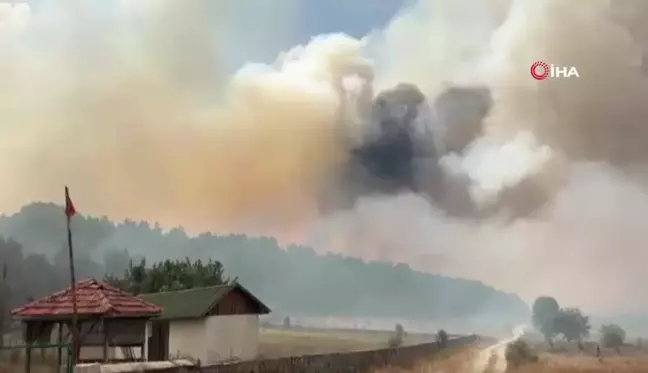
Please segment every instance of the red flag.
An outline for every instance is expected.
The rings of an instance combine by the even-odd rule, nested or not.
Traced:
[[[76,214],[76,210],[70,197],[68,188],[66,185],[65,190],[65,204],[66,202],[65,208],[65,212],[68,218],[69,218]]]

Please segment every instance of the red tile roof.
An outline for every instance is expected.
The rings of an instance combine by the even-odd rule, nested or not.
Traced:
[[[77,282],[76,287],[76,294],[77,314],[81,316],[136,317],[157,315],[162,312],[162,308],[109,285],[100,282],[95,279],[87,279]],[[64,318],[71,317],[73,313],[72,296],[72,289],[68,287],[49,296],[34,301],[24,306],[11,311],[12,316],[20,318]]]

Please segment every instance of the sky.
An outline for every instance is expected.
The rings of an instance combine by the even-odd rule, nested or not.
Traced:
[[[296,45],[306,44],[315,36],[332,33],[344,33],[356,38],[361,38],[374,29],[383,29],[405,3],[403,0],[362,0],[356,1],[334,0],[327,1],[309,0],[297,0],[270,2],[259,0],[244,0],[235,2],[236,19],[240,21],[235,32],[228,33],[224,37],[232,46],[232,57],[226,62],[233,72],[249,61],[270,62],[276,58],[278,51],[285,51]],[[284,6],[295,16],[290,22],[286,22],[285,12],[277,13],[275,8]],[[254,8],[255,12],[248,12],[249,8]],[[278,13],[280,17],[273,18]],[[254,30],[248,33],[244,30]]]

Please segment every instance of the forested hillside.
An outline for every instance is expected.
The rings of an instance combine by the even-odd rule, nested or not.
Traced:
[[[432,275],[413,271],[407,265],[365,261],[336,255],[319,255],[311,248],[299,246],[280,247],[273,238],[256,238],[243,235],[215,236],[208,233],[189,238],[181,227],[165,232],[156,224],[129,221],[114,223],[105,218],[74,216],[73,223],[78,278],[92,276],[103,278],[105,274],[122,275],[132,259],[139,262],[144,256],[148,264],[167,259],[215,260],[222,263],[226,277],[235,277],[267,303],[276,312],[309,316],[357,316],[418,318],[427,320],[469,317],[479,315],[522,318],[528,315],[528,306],[515,295],[500,292],[479,282]],[[15,215],[0,217],[0,266],[7,263],[9,284],[13,295],[10,302],[14,305],[23,302],[30,296],[37,297],[67,285],[68,278],[65,218],[61,207],[53,204],[33,203]]]

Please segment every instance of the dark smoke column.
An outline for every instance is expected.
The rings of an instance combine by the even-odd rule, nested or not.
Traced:
[[[334,198],[324,203],[334,208],[350,208],[359,196],[382,194],[396,194],[403,191],[418,191],[415,160],[423,156],[432,159],[430,163],[437,164],[436,154],[432,144],[431,132],[425,135],[417,134],[422,129],[417,121],[421,109],[426,105],[426,98],[415,85],[408,84],[399,84],[394,88],[378,94],[370,103],[365,120],[366,132],[361,146],[351,149],[349,163],[343,172]]]
[[[345,209],[352,208],[357,199],[363,196],[380,195],[396,195],[403,192],[413,192],[426,197],[433,204],[451,216],[478,219],[507,210],[510,215],[518,217],[530,215],[550,198],[533,179],[525,180],[518,185],[504,190],[498,202],[487,207],[477,208],[469,193],[470,182],[465,176],[445,174],[439,164],[440,157],[452,153],[464,153],[472,142],[483,135],[483,123],[494,103],[489,88],[476,86],[450,86],[438,95],[433,102],[433,106],[429,107],[425,96],[415,85],[402,83],[391,89],[382,92],[375,97],[367,111],[366,125],[367,129],[362,145],[350,150],[350,160],[333,191],[322,204],[329,209]],[[441,141],[435,142],[435,134],[441,137]]]
[[[353,150],[351,160],[342,183],[347,198],[343,201],[350,207],[359,196],[377,194],[394,194],[405,191],[415,192],[428,197],[432,202],[452,215],[471,216],[476,212],[469,195],[467,181],[451,179],[441,171],[439,164],[441,149],[445,152],[461,152],[471,142],[481,134],[482,122],[492,106],[490,90],[480,87],[449,87],[437,97],[432,108],[428,106],[426,98],[416,86],[403,83],[376,96],[371,106],[371,117],[368,121],[369,131],[362,146]],[[433,129],[445,128],[440,150],[435,145]],[[432,115],[422,115],[425,109]]]
[[[400,84],[392,90],[383,92],[374,99],[372,110],[372,131],[366,145],[354,150],[353,154],[358,164],[373,180],[367,180],[372,190],[385,193],[392,193],[404,189],[415,190],[413,162],[415,155],[415,149],[413,132],[414,128],[413,122],[418,116],[420,105],[424,104],[426,98],[415,86],[407,84]]]

